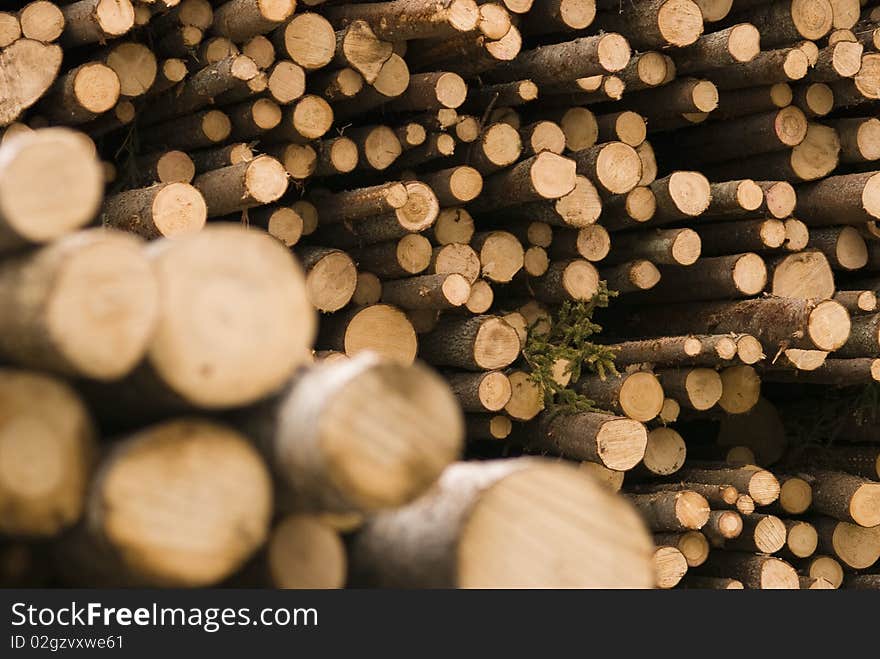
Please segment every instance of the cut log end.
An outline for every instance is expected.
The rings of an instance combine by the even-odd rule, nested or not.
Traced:
[[[346,556],[344,546],[337,531],[317,517],[305,515],[291,515],[283,519],[273,530],[267,546],[267,559],[270,577],[274,587],[284,589],[321,589],[340,588],[344,586],[346,575]]]
[[[473,358],[478,366],[486,370],[493,370],[506,367],[514,361],[520,352],[520,343],[516,330],[503,320],[499,318],[490,318],[481,324],[474,341],[473,350]]]
[[[664,402],[664,393],[662,387],[654,374],[644,372],[639,372],[628,376],[620,389],[619,400],[621,408],[625,415],[632,419],[643,422],[651,421],[659,414]]]
[[[836,350],[845,344],[850,334],[851,322],[849,314],[843,306],[832,300],[826,300],[815,307],[809,317],[807,330],[810,338],[818,349],[828,351]]]
[[[681,580],[687,572],[688,568],[687,560],[683,553],[676,547],[668,546],[661,546],[655,550],[652,558],[652,562],[655,575],[655,584],[657,588],[664,589],[669,589],[675,587]]]
[[[707,500],[701,495],[696,492],[690,491],[683,491],[676,497],[675,504],[675,514],[678,521],[683,528],[688,529],[698,530],[706,524],[709,518],[710,512],[710,508]]]
[[[643,460],[644,467],[653,474],[666,476],[677,472],[684,463],[686,455],[686,446],[684,440],[680,434],[672,428],[664,427],[651,430],[648,434],[647,443]]]

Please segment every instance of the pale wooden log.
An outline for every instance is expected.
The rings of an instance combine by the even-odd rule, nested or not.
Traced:
[[[215,8],[213,14],[212,29],[214,33],[227,38],[237,43],[241,43],[258,34],[264,34],[269,32],[292,15],[295,7],[295,0],[229,0]]]
[[[709,519],[701,532],[706,536],[713,547],[727,549],[729,541],[732,549],[734,544],[741,544],[732,542],[740,537],[743,532],[743,519],[738,513],[731,510],[714,510],[710,512]],[[747,547],[749,543],[742,543]]]
[[[295,142],[301,144],[322,137],[329,131],[334,119],[333,109],[323,98],[307,93],[292,104],[285,107],[281,124],[267,135],[270,140]]]
[[[613,267],[603,268],[600,274],[607,283],[610,290],[614,290],[621,294],[629,294],[642,292],[654,288],[661,281],[661,274],[657,267],[649,261],[644,259],[636,259]]]
[[[709,505],[705,498],[693,491],[659,492],[648,494],[631,494],[627,495],[628,500],[633,504],[653,532],[681,532],[689,530],[698,530],[704,526],[708,520],[710,512]]]
[[[690,75],[725,66],[748,62],[754,59],[760,53],[760,33],[756,27],[748,23],[741,23],[723,30],[702,36],[694,43],[688,47],[671,51],[671,55],[675,63],[677,73],[681,75]]]
[[[318,344],[337,350],[344,351],[347,355],[352,356],[364,351],[372,351],[387,359],[406,365],[411,364],[415,358],[418,347],[418,341],[412,324],[404,313],[396,307],[385,304],[373,304],[330,315],[322,324]]]
[[[709,484],[720,485],[728,484],[736,487],[738,491],[749,494],[757,505],[769,505],[778,499],[780,491],[780,486],[778,481],[772,473],[753,465],[747,465],[735,468],[708,465],[703,467],[686,467],[680,472],[680,476],[683,480]]]
[[[685,442],[681,435],[672,428],[660,427],[649,431],[644,457],[639,467],[641,472],[659,476],[667,476],[676,472],[681,468],[685,461],[686,455],[686,447]]]
[[[432,493],[408,507],[379,515],[368,523],[356,538],[353,550],[353,581],[364,585],[406,587],[525,587],[529,586],[610,587],[650,587],[655,582],[651,561],[653,543],[635,513],[596,481],[570,467],[534,458],[516,460],[455,464],[444,472]],[[516,546],[513,527],[496,525],[495,520],[512,515],[517,518],[516,534],[524,529],[539,541],[526,551],[508,552],[506,561],[497,561],[497,548]],[[528,531],[535,524],[549,522],[569,539],[560,543],[553,533]],[[547,500],[527,495],[524,505],[520,492],[560,493]],[[403,545],[399,539],[404,532],[412,543]],[[618,541],[628,538],[624,551]]]
[[[254,156],[252,149],[248,144],[239,142],[207,150],[189,152],[189,156],[194,164],[196,173],[202,173],[252,160]]]
[[[441,246],[454,243],[460,243],[465,244],[469,243],[475,231],[473,217],[463,208],[443,208],[439,213],[437,220],[427,233],[436,244]]]
[[[509,378],[501,370],[475,373],[451,372],[445,373],[445,378],[462,408],[466,412],[476,412],[480,413],[501,411],[510,400],[512,391]]]
[[[718,256],[732,252],[739,253],[750,251],[772,251],[782,247],[786,239],[785,225],[782,221],[775,219],[756,219],[705,225],[698,227],[697,231],[702,247],[702,253],[706,256]]]
[[[639,4],[638,9],[634,6],[623,6],[607,13],[601,13],[597,19],[597,24],[604,29],[619,31],[627,36],[635,46],[642,50],[667,46],[680,47],[687,46],[695,42],[703,31],[703,19],[699,6],[690,0],[650,0]]]
[[[664,266],[659,271],[659,280],[657,284],[634,299],[651,303],[662,303],[692,300],[707,300],[730,299],[753,296],[764,290],[768,281],[768,274],[766,266],[762,258],[753,252],[729,256],[709,257],[700,258],[694,265],[685,267],[679,266]],[[688,288],[688,282],[700,282],[698,287]]]
[[[497,122],[486,127],[468,149],[459,152],[459,157],[454,160],[459,163],[470,166],[476,169],[482,174],[487,175],[514,164],[522,153],[522,142],[517,130],[506,123]]]
[[[383,278],[405,278],[423,272],[428,268],[431,258],[431,245],[425,237],[418,234],[408,234],[399,240],[373,244],[350,250],[352,255],[360,266]]]
[[[717,107],[719,95],[716,85],[709,81],[695,78],[679,78],[668,84],[652,89],[639,92],[626,99],[624,104],[630,109],[640,113],[648,119],[650,125],[651,118],[678,116],[684,113],[710,113]]]
[[[466,430],[468,440],[483,440],[496,441],[506,439],[510,434],[512,430],[512,424],[510,419],[503,415],[466,414]]]
[[[73,525],[83,513],[85,495],[97,451],[95,428],[88,412],[75,392],[62,381],[36,372],[2,369],[0,373],[0,398],[7,413],[2,429],[4,452],[0,459],[5,477],[0,484],[0,496],[5,512],[0,527],[6,536],[51,537]]]
[[[62,6],[61,10],[64,18],[64,30],[59,39],[62,46],[70,47],[102,42],[122,36],[134,26],[134,10],[130,0],[81,0]]]
[[[703,411],[711,408],[718,402],[722,395],[723,390],[721,377],[714,370],[706,368],[678,368],[674,369],[661,369],[656,372],[657,377],[663,388],[664,393],[678,401],[683,408]]]
[[[17,15],[17,20],[20,24],[20,34],[26,38],[47,43],[55,41],[62,35],[65,25],[65,18],[61,9],[54,3],[44,0],[38,0],[25,4]],[[3,47],[9,46],[11,42],[3,44]]]
[[[206,201],[208,217],[217,217],[233,213],[247,208],[277,201],[287,189],[287,175],[280,162],[268,156],[260,156],[251,161],[201,174],[193,182],[194,187],[201,192]]]
[[[391,2],[373,3],[359,3],[329,7],[323,12],[337,28],[345,26],[355,20],[362,20],[368,23],[380,39],[392,42],[445,37],[453,37],[460,33],[465,33],[476,29],[479,21],[479,11],[476,3],[469,0],[431,0],[427,2],[414,2],[410,0],[395,0]]]
[[[610,236],[605,228],[599,225],[592,225],[579,229],[565,230],[565,229],[554,231],[552,242],[549,246],[548,253],[551,258],[556,259],[571,257],[580,257],[592,262],[602,261],[610,252],[611,244]]]
[[[785,545],[787,534],[786,526],[780,518],[770,515],[754,513],[741,518],[742,531],[738,536],[724,540],[723,545],[725,550],[730,549],[738,551],[754,552],[762,554],[771,554],[780,551]]]
[[[273,588],[288,589],[319,589],[342,588],[346,579],[347,562],[344,545],[339,533],[319,515],[293,514],[284,517],[271,531],[266,548],[266,566],[269,580]]]
[[[404,309],[447,309],[459,307],[467,302],[471,291],[470,282],[463,276],[456,273],[449,274],[436,274],[397,280],[383,283],[382,300],[396,305]]]
[[[530,427],[521,438],[523,445],[530,450],[548,452],[578,460],[589,460],[616,471],[625,471],[634,467],[644,456],[648,438],[646,428],[640,423],[631,419],[593,412],[585,412],[581,414],[552,416],[545,414]]]
[[[183,59],[170,57],[164,60],[157,65],[157,70],[156,77],[152,85],[145,95],[152,96],[164,92],[178,84],[185,78],[188,73],[186,65]]]
[[[656,87],[671,81],[676,75],[675,65],[671,58],[661,53],[650,50],[646,52],[634,54],[626,67],[617,73],[625,85],[626,89],[632,92]]]
[[[272,41],[279,52],[307,71],[313,71],[328,65],[333,60],[337,50],[337,36],[329,22],[323,17],[315,13],[306,12],[295,14],[292,18],[272,33]],[[386,56],[391,54],[389,49]]]
[[[120,92],[120,82],[115,72],[109,67],[99,62],[89,62],[71,70],[59,78],[47,93],[39,107],[40,111],[55,122],[71,125],[81,124],[94,119],[114,106],[119,98]]]
[[[158,147],[176,148],[186,150],[213,147],[227,140],[231,132],[231,122],[226,114],[218,110],[209,110],[139,129],[139,136],[143,144]]]
[[[209,0],[182,0],[179,4],[169,10],[151,17],[151,27],[160,33],[167,32],[175,27],[191,25],[207,31],[211,26],[213,19],[213,9]]]
[[[534,221],[541,221],[553,226],[579,228],[595,227],[602,210],[603,202],[594,184],[586,176],[576,175],[575,185],[572,191],[556,200],[548,200],[526,203],[516,206],[504,208],[498,212],[506,219]]]
[[[543,46],[519,54],[515,61],[501,64],[487,73],[487,78],[493,82],[503,82],[521,80],[531,80],[538,85],[558,83],[588,76],[615,72],[623,69],[629,61],[631,52],[628,41],[620,35],[613,32],[595,36],[583,37],[559,44]]]
[[[367,22],[356,20],[335,35],[335,53],[333,62],[335,66],[350,68],[361,76],[361,80],[373,85],[381,71],[382,65],[392,56],[393,48],[391,42],[379,40]]]
[[[523,27],[528,34],[542,34],[577,31],[588,27],[593,21],[596,15],[596,0],[541,0],[531,6],[528,15],[528,20],[524,23]]]
[[[808,118],[817,118],[826,116],[834,109],[835,103],[833,88],[824,83],[803,83],[794,87],[794,96],[793,103],[803,111]]]
[[[867,528],[825,517],[813,517],[812,521],[819,535],[818,550],[824,554],[828,554],[834,557],[841,563],[850,568],[858,570],[867,568],[874,564],[880,557],[880,526]]]
[[[684,555],[677,547],[661,545],[656,548],[653,555],[653,565],[655,576],[655,587],[661,589],[670,589],[674,587],[679,583],[686,573],[688,568],[687,560]]]
[[[851,271],[863,268],[868,262],[868,250],[864,239],[854,227],[841,227],[837,228],[825,228],[815,229],[810,232],[810,240],[808,246],[823,252],[833,269]]]
[[[796,48],[763,51],[748,62],[731,65],[714,70],[709,74],[715,84],[722,89],[735,89],[794,82],[804,79],[808,72],[810,64],[804,52],[800,48]]]
[[[624,111],[615,113],[602,115],[596,118],[598,131],[597,142],[608,142],[619,141],[635,148],[642,144],[646,137],[646,127],[644,118],[636,113],[629,111]]]
[[[812,82],[834,82],[841,78],[853,78],[861,68],[861,59],[863,51],[863,45],[857,42],[842,41],[820,50],[817,61],[808,72],[807,77]]]
[[[100,164],[93,143],[83,135],[66,129],[51,128],[5,136],[0,149],[0,251],[8,251],[30,244],[48,242],[82,226],[94,217],[101,203],[103,181]]]
[[[877,296],[875,292],[871,290],[847,290],[836,292],[833,299],[843,305],[851,315],[871,313],[877,310]]]
[[[769,179],[786,180],[794,182],[812,181],[825,177],[835,169],[839,160],[840,143],[835,130],[830,127],[810,122],[803,142],[789,151],[779,151],[704,168],[705,174],[714,180],[723,180],[751,176],[757,179]]]
[[[492,370],[505,367],[511,364],[519,354],[520,342],[515,330],[502,319],[494,316],[477,316],[469,319],[443,321],[431,332],[422,336],[419,355],[431,364],[449,366],[471,370]]]
[[[359,271],[357,277],[357,283],[350,302],[357,306],[365,306],[377,303],[381,298],[382,282],[374,273]]]
[[[798,217],[810,226],[849,224],[858,225],[880,218],[880,180],[880,176],[875,176],[875,172],[834,176],[798,189]]]
[[[818,544],[818,535],[814,526],[808,522],[797,520],[782,520],[786,528],[786,539],[783,551],[785,555],[798,559],[806,559],[814,554]],[[830,589],[832,587],[830,582],[825,581]]]
[[[613,245],[614,249],[608,262],[628,261],[637,258],[646,259],[657,265],[674,265],[689,266],[695,263],[701,254],[701,243],[700,236],[691,229],[672,229],[670,230],[656,230],[652,232],[621,234],[615,237]]]
[[[600,283],[599,274],[594,265],[583,259],[570,259],[562,261],[557,261],[550,264],[546,273],[541,276],[529,279],[526,285],[531,294],[539,301],[549,303],[560,303],[567,300],[580,301],[589,301],[598,293]]]
[[[181,181],[154,185],[146,188],[127,190],[107,199],[101,211],[101,221],[104,226],[124,230],[149,239],[161,237],[173,237],[177,238],[198,232],[203,228],[207,217],[207,206],[204,198],[197,188]]]
[[[841,149],[840,158],[842,162],[853,163],[864,163],[880,159],[880,120],[872,117],[865,118],[845,118],[835,120],[832,124],[837,131],[841,142]]]
[[[526,202],[544,199],[559,199],[574,190],[576,182],[576,163],[572,160],[546,151],[521,162],[509,169],[489,176],[484,182],[484,193],[469,206],[475,210],[481,212],[503,208]]]
[[[636,228],[650,221],[656,212],[656,197],[651,188],[639,185],[627,194],[610,196],[606,203],[607,211],[603,217],[603,225],[610,231],[617,231],[630,228]]]
[[[809,40],[818,40],[830,32],[833,25],[833,10],[829,0],[792,0],[780,2],[755,4],[742,13],[738,14],[738,18],[749,21],[761,29],[762,47],[773,47],[791,43],[802,39]]]
[[[768,112],[792,105],[793,99],[792,87],[786,83],[777,83],[772,85],[733,90],[719,90],[718,107],[712,111],[712,118],[726,120],[747,115]]]
[[[637,421],[646,422],[655,418],[662,407],[664,399],[664,392],[656,376],[649,372],[636,372],[628,374],[607,375],[604,380],[597,375],[585,375],[574,385],[578,391],[594,401],[603,408],[621,412],[626,416]]]
[[[664,334],[747,332],[760,340],[768,354],[774,354],[782,347],[799,347],[822,350],[836,350],[846,343],[850,330],[850,321],[846,309],[832,300],[810,301],[791,298],[769,297],[735,302],[698,303],[687,305],[688,312],[680,315],[677,307],[661,307],[639,310],[638,316],[630,318],[629,327],[637,333],[648,336],[655,335],[659,327]]]
[[[450,243],[433,249],[429,256],[428,272],[436,274],[459,274],[465,277],[471,285],[476,283],[481,274],[481,264],[479,255],[470,245],[463,243]]]
[[[304,219],[293,207],[280,205],[266,205],[252,209],[248,214],[249,223],[253,226],[262,227],[272,236],[288,247],[295,245],[302,238],[304,227]]]
[[[844,570],[838,561],[830,556],[814,556],[801,564],[801,570],[807,574],[809,578],[818,579],[822,579],[831,584],[833,588],[839,588],[844,580]]]
[[[468,98],[462,109],[466,111],[478,112],[491,105],[499,107],[514,107],[526,104],[538,98],[538,86],[530,80],[523,80],[489,85],[476,89],[468,90]]]
[[[611,142],[596,145],[591,148],[575,152],[571,155],[576,164],[577,173],[586,177],[596,184],[601,191],[610,194],[625,194],[637,186],[642,176],[641,160],[634,148],[622,142]]]
[[[402,182],[389,182],[380,185],[367,188],[331,193],[324,191],[314,191],[311,198],[319,214],[321,224],[339,223],[367,218],[371,216],[395,211],[405,207],[409,195],[407,188]]]
[[[154,48],[157,55],[162,57],[186,59],[194,57],[200,62],[206,61],[206,58],[197,55],[195,51],[201,45],[204,38],[203,30],[194,26],[184,26],[175,29],[165,34],[154,43]]]
[[[70,235],[36,251],[4,261],[0,276],[0,288],[5,307],[11,311],[3,317],[0,349],[6,360],[25,366],[96,379],[109,380],[118,378],[130,371],[145,354],[156,319],[158,295],[156,281],[140,251],[140,242],[120,232],[93,230]],[[105,306],[113,315],[77,317],[65,310],[86,308],[97,304]],[[26,287],[20,285],[28,280],[34,284]]]
[[[708,180],[700,172],[677,171],[664,178],[653,182],[650,186],[656,201],[656,210],[651,219],[655,223],[668,223],[686,220],[700,215],[708,209],[711,201],[711,188]]]
[[[233,574],[267,540],[272,507],[272,484],[269,472],[256,450],[241,434],[213,421],[193,418],[169,421],[143,430],[119,440],[98,467],[98,477],[91,482],[86,503],[87,517],[61,548],[60,562],[66,579],[74,583],[164,587],[193,587],[214,584]],[[138,488],[139,497],[128,496],[128,487]]]
[[[799,589],[799,580],[796,572],[792,566],[783,560],[771,556],[750,554],[742,552],[728,552],[714,552],[707,563],[696,569],[701,573],[717,577],[734,578],[741,583],[746,589],[780,589],[795,590]]]
[[[320,72],[309,76],[308,82],[310,91],[322,97],[331,103],[353,98],[362,91],[364,84],[363,76],[353,69],[348,67],[334,71]]]
[[[422,365],[406,365],[365,353],[347,360],[318,364],[299,373],[279,396],[251,408],[238,417],[240,427],[258,443],[282,481],[291,508],[304,511],[367,512],[404,505],[422,494],[460,451],[464,436],[463,418],[449,387],[435,374]],[[380,470],[385,476],[376,478]]]
[[[696,162],[711,163],[745,157],[770,151],[775,151],[794,147],[803,142],[807,134],[808,122],[803,112],[795,106],[789,106],[767,113],[752,115],[719,123],[709,123],[675,134],[674,143],[676,149],[681,149],[683,153],[693,153]]]
[[[316,310],[325,313],[335,312],[347,305],[351,299],[357,283],[357,271],[354,262],[350,256],[341,250],[323,247],[308,246],[299,248],[295,251],[305,271],[306,281],[306,290],[309,301]]]

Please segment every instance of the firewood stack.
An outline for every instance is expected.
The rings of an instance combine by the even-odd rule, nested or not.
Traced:
[[[857,0],[393,0],[384,3],[334,0],[37,0],[0,13],[0,351],[0,401],[9,414],[0,423],[0,576],[2,584],[359,586],[438,587],[880,588],[880,119],[880,6]],[[583,325],[565,323],[596,308],[593,352],[614,359],[614,370],[553,345]],[[535,360],[537,344],[549,347],[550,362]]]

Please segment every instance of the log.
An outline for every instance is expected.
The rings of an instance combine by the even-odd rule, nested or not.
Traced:
[[[639,294],[635,300],[652,304],[693,300],[719,300],[754,296],[763,291],[767,284],[767,269],[763,259],[758,255],[753,253],[737,254],[737,255],[701,258],[689,267],[675,266],[664,266],[659,271],[659,281],[654,287]],[[700,282],[698,287],[688,288],[688,282]],[[774,294],[782,294],[774,289]]]
[[[877,501],[880,496],[880,483],[857,476],[835,471],[811,470],[810,475],[816,480],[812,484],[812,509],[821,514],[868,528],[880,525],[880,509],[877,505]]]
[[[541,34],[578,31],[588,27],[593,21],[596,15],[596,2],[592,0],[542,0],[533,5],[528,14],[529,20],[522,25],[528,34]]]
[[[71,70],[59,78],[48,92],[39,107],[40,111],[56,122],[71,125],[81,124],[92,120],[115,105],[120,96],[120,81],[113,69],[99,62],[89,62]]]
[[[524,446],[529,450],[558,455],[577,460],[586,460],[594,462],[616,471],[625,471],[631,469],[645,457],[648,435],[644,425],[631,419],[595,412],[586,412],[572,415],[549,415],[545,413],[528,428],[521,439]]]
[[[59,40],[65,48],[103,42],[126,34],[134,25],[134,10],[130,0],[80,0],[61,7],[64,20],[64,28]]]
[[[810,250],[792,254],[775,259],[770,262],[772,273],[771,290],[774,295],[785,297],[816,300],[829,299],[833,296],[835,289],[833,273],[827,258],[820,252],[816,250]]]
[[[844,580],[844,572],[842,567],[838,561],[829,556],[814,556],[804,563],[802,570],[807,573],[810,578],[817,579],[822,579],[831,584],[833,588],[839,588],[842,584]]]
[[[297,254],[306,273],[306,289],[309,301],[318,312],[328,313],[337,311],[347,305],[351,299],[357,283],[357,271],[354,262],[350,256],[341,250],[330,248],[310,246],[298,249]]]
[[[65,18],[61,9],[55,4],[46,0],[38,0],[28,3],[18,12],[17,20],[20,24],[20,34],[26,38],[47,43],[55,41],[62,35],[65,25]],[[4,47],[11,44],[7,43]]]
[[[719,256],[731,252],[740,253],[754,251],[760,252],[778,250],[786,241],[785,223],[776,219],[756,219],[705,225],[697,228],[696,232],[701,244],[701,253],[706,256]]]
[[[542,585],[548,587],[650,587],[655,582],[651,560],[653,544],[636,513],[587,475],[570,467],[534,458],[517,460],[456,464],[446,470],[430,494],[407,507],[381,514],[369,521],[355,539],[352,556],[354,582],[363,585],[393,587],[521,587]],[[526,532],[539,540],[526,551],[507,552],[506,561],[497,561],[497,548],[518,546],[511,535]],[[553,533],[530,530],[549,523],[566,534],[567,542],[559,542]],[[551,499],[557,503],[549,505],[539,496],[522,498],[521,492],[560,493]],[[501,519],[517,519],[515,526],[496,524]],[[400,544],[401,533],[411,539],[407,544]]]
[[[521,370],[512,370],[507,372],[511,387],[511,398],[504,407],[505,414],[513,420],[521,422],[528,422],[536,417],[544,410],[546,401],[544,389],[538,383],[534,381],[530,372]]]
[[[800,40],[817,40],[828,34],[833,26],[833,11],[829,0],[784,0],[780,2],[755,4],[737,16],[755,25],[761,30],[762,47],[773,47],[790,43]]]
[[[319,214],[321,224],[341,223],[367,218],[371,216],[393,212],[402,208],[406,205],[408,198],[408,191],[405,184],[395,181],[390,182],[367,188],[332,193],[317,190],[313,191],[311,198]]]
[[[510,434],[512,430],[512,425],[511,421],[506,415],[466,414],[466,428],[468,440],[483,440],[496,441],[506,439]]]
[[[855,570],[860,570],[872,566],[880,557],[880,526],[867,528],[825,517],[816,517],[811,519],[819,535],[818,548],[821,553],[831,555],[844,565]]]
[[[740,537],[743,532],[743,519],[738,512],[730,510],[712,510],[709,515],[709,519],[703,528],[702,532],[714,547],[728,549],[728,541],[732,541]],[[730,542],[730,548],[733,549],[734,542]],[[745,543],[747,547],[749,543]]]
[[[880,176],[875,176],[875,172],[857,173],[829,177],[821,181],[798,188],[798,217],[811,226],[817,226],[847,224],[860,225],[880,218],[880,180]]]
[[[684,465],[686,454],[686,447],[685,442],[681,435],[673,429],[668,427],[658,427],[648,432],[646,449],[641,464],[641,469],[645,472],[658,476],[668,476],[678,471]]]
[[[330,105],[322,98],[314,95],[307,94],[299,98],[294,104],[284,107],[281,124],[267,134],[268,140],[281,141],[289,141],[301,144],[322,137],[329,131],[334,119],[334,112]],[[369,157],[369,153],[365,153],[365,157]]]
[[[687,304],[687,313],[681,313],[677,307],[642,308],[629,319],[628,325],[637,335],[676,334],[696,333],[700,334],[747,333],[760,340],[768,354],[775,354],[780,347],[802,347],[807,349],[836,350],[846,343],[850,330],[850,321],[845,309],[837,303],[830,300],[818,302],[790,298],[769,297],[742,301]]]
[[[676,149],[681,149],[680,153],[686,153],[688,160],[704,163],[714,163],[794,147],[803,142],[807,134],[808,122],[802,111],[793,105],[781,109],[717,123],[712,122],[675,134],[674,143]],[[719,189],[713,191],[713,201],[715,192],[723,192]]]
[[[733,485],[740,492],[749,494],[756,504],[764,506],[772,503],[778,499],[780,492],[780,486],[778,481],[772,473],[753,465],[746,465],[734,468],[723,466],[708,466],[702,467],[686,467],[679,472],[680,477],[687,481],[718,485]]]
[[[93,143],[84,136],[61,127],[21,133],[4,139],[0,148],[0,251],[5,252],[28,245],[48,242],[84,225],[94,217],[101,203],[103,183],[100,164]]]
[[[818,118],[826,116],[834,109],[835,103],[834,92],[831,86],[824,83],[803,83],[796,86],[794,90],[794,104],[800,108],[808,118]]]
[[[694,491],[686,491],[659,492],[648,494],[630,494],[626,496],[633,505],[653,532],[681,532],[689,530],[698,530],[704,526],[709,519],[710,511],[708,503],[703,497]]]
[[[368,23],[379,39],[392,42],[407,41],[414,39],[423,39],[453,37],[460,33],[465,33],[476,29],[480,18],[479,10],[475,2],[468,0],[431,0],[426,1],[396,0],[390,2],[372,3],[359,3],[329,7],[323,12],[336,28],[344,27],[357,19]]]
[[[263,228],[271,235],[287,247],[297,244],[303,235],[304,225],[304,219],[293,207],[281,205],[268,205],[255,208],[247,215],[251,225]]]
[[[610,289],[622,294],[638,293],[652,289],[658,284],[661,278],[660,272],[654,264],[644,259],[636,259],[611,268],[602,269],[601,276],[607,283]]]
[[[529,51],[521,52],[514,61],[503,63],[487,72],[486,77],[491,82],[507,82],[521,80],[532,80],[537,86],[564,82],[589,76],[616,72],[621,70],[629,63],[631,52],[628,41],[622,35],[610,32],[601,35],[581,37],[573,40],[557,44],[541,46]]]
[[[2,431],[3,453],[0,462],[4,473],[14,477],[3,478],[0,488],[0,500],[5,511],[0,527],[5,535],[34,538],[55,536],[74,524],[83,515],[86,492],[97,450],[95,428],[87,410],[75,391],[62,381],[46,375],[34,372],[5,368],[0,371],[0,399],[6,412]]]
[[[207,208],[204,198],[198,189],[186,183],[176,182],[157,184],[146,188],[127,190],[107,199],[104,204],[101,214],[101,221],[104,226],[131,232],[148,239],[163,237],[181,237],[201,231],[205,224],[207,216]]]
[[[865,118],[844,118],[835,120],[832,125],[838,133],[841,143],[840,158],[842,162],[853,163],[864,163],[880,159],[880,120],[872,117]]]
[[[712,553],[709,561],[698,569],[701,573],[718,577],[734,578],[742,583],[745,588],[752,589],[786,589],[795,590],[799,589],[799,580],[797,574],[791,565],[780,559],[771,556],[750,554],[741,552],[729,552],[725,551]]]
[[[682,533],[664,533],[654,534],[654,541],[657,546],[675,547],[684,557],[688,567],[697,567],[705,562],[709,556],[710,548],[705,536],[701,532],[695,531],[689,531]]]
[[[266,548],[266,560],[269,580],[273,588],[288,589],[319,589],[342,588],[346,580],[347,562],[344,545],[339,533],[318,515],[292,514],[284,517],[271,531]]]
[[[551,258],[556,259],[571,257],[580,257],[592,262],[602,261],[610,252],[611,243],[609,234],[604,227],[597,225],[591,225],[581,229],[563,230],[556,231],[553,236],[553,241],[549,246],[548,254]]]
[[[679,402],[682,407],[700,411],[708,410],[718,402],[722,395],[722,379],[716,371],[706,368],[683,368],[679,369],[661,369],[656,372],[659,381],[665,393]]]
[[[433,365],[454,367],[478,371],[504,368],[512,363],[519,354],[520,346],[519,338],[514,329],[502,319],[495,316],[477,316],[466,319],[452,319],[440,322],[434,330],[422,336],[420,343],[420,356]]]
[[[603,408],[621,412],[626,416],[637,421],[646,422],[655,418],[659,413],[664,401],[664,393],[657,377],[649,372],[637,372],[628,374],[606,375],[604,380],[597,375],[585,375],[575,384],[575,388]]]
[[[322,325],[318,342],[320,346],[342,351],[350,357],[363,351],[372,351],[390,360],[406,365],[411,364],[415,358],[419,343],[412,324],[404,313],[396,307],[385,304],[373,304],[330,315]]]
[[[201,173],[234,165],[253,159],[254,153],[249,145],[240,142],[206,150],[189,152],[189,156],[194,164],[196,173]]]
[[[676,586],[681,580],[687,571],[688,566],[687,561],[683,554],[678,548],[671,546],[658,546],[654,552],[652,561],[655,575],[655,587],[661,589],[670,589]]]
[[[850,78],[855,76],[861,68],[861,60],[863,52],[863,45],[857,42],[841,41],[820,50],[817,61],[808,72],[807,77],[812,82],[834,82],[841,78]]]
[[[195,178],[192,185],[204,196],[208,217],[217,217],[230,214],[248,208],[277,201],[287,189],[287,175],[280,162],[268,156],[260,156],[250,161],[204,173]]]
[[[649,0],[639,4],[638,9],[634,6],[621,6],[617,11],[600,14],[597,23],[604,29],[618,31],[626,35],[635,47],[644,50],[670,46],[680,48],[695,43],[703,31],[703,18],[699,6],[691,0]]]
[[[811,523],[798,520],[783,520],[786,530],[786,539],[784,547],[784,552],[788,555],[800,559],[808,558],[814,554],[818,544],[818,535],[815,528]]]
[[[575,179],[575,185],[572,191],[556,200],[546,200],[526,203],[511,207],[505,207],[498,213],[509,219],[515,219],[531,221],[541,221],[554,226],[579,228],[596,227],[595,223],[601,214],[603,203],[595,186],[584,176],[577,175]]]
[[[268,469],[245,437],[230,428],[205,419],[193,418],[167,421],[121,439],[99,465],[97,477],[90,484],[86,502],[86,519],[60,549],[63,560],[59,560],[68,581],[75,583],[161,587],[196,587],[214,584],[232,575],[267,539],[272,509],[272,484]],[[129,496],[131,486],[140,493],[138,497]]]
[[[808,74],[810,63],[807,57],[799,47],[763,51],[750,61],[720,68],[709,74],[715,84],[721,89],[735,89],[794,82],[804,79]]]
[[[260,445],[284,485],[287,499],[297,511],[369,512],[403,505],[421,495],[460,451],[464,435],[463,419],[449,387],[436,375],[421,365],[407,365],[366,353],[343,361],[318,364],[299,373],[280,395],[245,411],[236,419],[240,427]],[[386,476],[375,478],[379,470]]]
[[[549,265],[545,274],[529,279],[525,284],[527,291],[537,300],[553,304],[563,302],[567,300],[580,301],[590,301],[599,291],[600,277],[599,273],[593,265],[584,259],[570,259],[554,262]]]
[[[701,174],[697,172],[677,171],[664,178],[653,182],[650,186],[656,201],[656,210],[652,218],[653,222],[666,224],[689,219],[700,215],[708,209],[711,201],[711,188],[707,179]]]
[[[719,407],[730,415],[742,414],[746,413],[755,407],[760,399],[761,389],[761,379],[753,367],[748,365],[737,365],[728,367],[721,371],[720,375],[722,383],[722,395],[718,402]]]
[[[634,148],[622,142],[610,142],[603,144],[599,144],[587,149],[577,151],[571,155],[576,164],[577,173],[588,178],[597,185],[600,191],[610,194],[625,194],[637,186],[642,176],[641,160]]]
[[[475,412],[480,413],[501,411],[510,400],[512,392],[509,378],[501,371],[477,372],[476,373],[452,372],[446,374],[445,378],[462,408],[466,412]]]
[[[295,0],[228,0],[215,9],[213,13],[212,30],[215,34],[225,37],[237,43],[243,43],[255,35],[268,33],[292,15],[295,7]]]
[[[71,375],[103,380],[117,379],[130,371],[145,354],[157,316],[157,284],[147,261],[143,258],[139,241],[119,232],[92,230],[72,234],[39,249],[5,260],[0,269],[0,296],[6,309],[11,311],[0,320],[0,351],[6,360],[20,365]],[[104,308],[106,313],[81,316],[70,310]],[[34,282],[34,286],[22,287],[24,281]]]
[[[727,66],[750,62],[760,54],[760,33],[756,27],[748,23],[741,23],[725,29],[701,36],[691,46],[671,51],[671,56],[675,62],[676,70],[679,75],[689,75]]]
[[[184,150],[209,148],[214,147],[224,142],[229,138],[231,131],[231,121],[226,114],[218,110],[208,110],[144,128],[140,130],[139,136],[143,144],[158,148],[176,148]]]

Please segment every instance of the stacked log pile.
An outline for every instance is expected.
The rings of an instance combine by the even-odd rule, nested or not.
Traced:
[[[9,412],[0,425],[0,582],[9,584],[467,587],[876,588],[880,551],[880,119],[880,8],[858,0],[503,0],[397,0],[369,2],[334,0],[37,0],[0,13],[0,353],[0,400]]]

